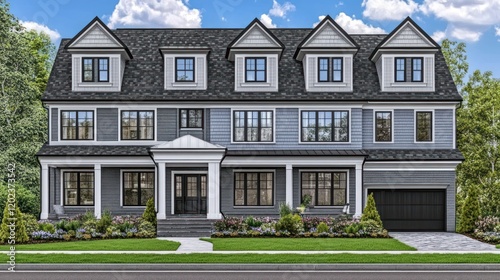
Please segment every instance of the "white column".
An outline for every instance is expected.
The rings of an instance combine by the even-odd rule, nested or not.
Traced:
[[[161,162],[159,163],[158,164],[158,200],[157,219],[166,219],[166,164]]]
[[[101,203],[101,165],[99,164],[94,164],[94,194],[95,198],[94,205],[94,213],[96,218],[99,219],[101,218],[101,208],[102,210]]]
[[[291,164],[287,164],[286,167],[286,204],[288,204],[292,209],[293,207],[293,167]]]
[[[49,209],[49,169],[47,164],[42,164],[41,169],[42,167],[41,174],[41,210],[40,219],[43,220],[48,219]]]
[[[363,198],[362,177],[362,164],[356,164],[355,173],[356,171],[356,184],[355,188],[356,190],[356,194],[355,198],[356,200],[355,211],[355,217],[359,217],[362,215],[363,207],[363,202],[362,198]]]
[[[221,219],[220,206],[220,162],[208,162],[208,196],[207,201],[208,199],[208,203],[207,219]]]

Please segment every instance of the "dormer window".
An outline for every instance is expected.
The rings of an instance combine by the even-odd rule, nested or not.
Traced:
[[[412,61],[412,82],[423,82],[423,58],[413,58]]]
[[[86,58],[82,58],[83,73],[82,82],[109,82],[109,58],[90,58],[84,57]]]
[[[395,58],[395,81],[398,82],[405,82],[406,80],[406,59],[404,58]]]
[[[337,57],[331,58],[319,57],[318,60],[318,82],[343,82],[343,58]]]
[[[183,57],[179,58],[179,57],[175,59],[176,76],[175,79],[176,82],[194,82],[195,80],[194,76],[195,70],[194,71],[195,65],[195,61],[194,57],[191,57],[187,58]]]
[[[266,71],[267,73],[266,67],[267,63],[266,62],[266,58],[264,57],[255,58],[253,57],[247,57],[245,60],[245,70],[246,68],[245,77],[245,81],[248,82],[266,82]]]

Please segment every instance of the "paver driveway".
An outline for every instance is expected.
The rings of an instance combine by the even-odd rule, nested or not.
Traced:
[[[390,236],[402,242],[415,248],[420,251],[486,251],[497,250],[494,245],[490,245],[457,233],[441,232],[390,232]]]

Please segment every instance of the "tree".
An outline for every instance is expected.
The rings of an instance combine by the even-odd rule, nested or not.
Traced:
[[[379,214],[376,207],[375,200],[373,196],[373,192],[368,196],[366,205],[361,218],[361,221],[373,220],[374,221],[382,227],[383,227],[383,223],[382,222]]]
[[[22,213],[34,215],[34,216],[38,216],[40,211],[39,206],[39,200],[38,196],[33,193],[22,186],[15,186],[16,194],[17,205],[18,205]],[[8,186],[0,181],[0,209],[4,208],[5,204],[7,204],[8,196]]]
[[[463,89],[465,93],[464,98],[466,102],[457,113],[457,139],[458,147],[466,159],[457,169],[457,183],[458,187],[457,202],[459,211],[464,210],[465,198],[469,196],[471,189],[476,189],[480,206],[481,215],[500,215],[500,167],[499,163],[500,157],[500,80],[493,78],[491,72],[480,73],[477,69]],[[459,213],[458,217],[463,217],[463,213]]]
[[[155,226],[156,228],[157,223],[157,219],[155,209],[154,200],[155,199],[151,198],[147,201],[145,210],[142,216],[143,219],[149,222]]]
[[[25,186],[38,196],[39,190],[39,167],[35,155],[47,138],[47,111],[43,108],[40,98],[45,89],[51,67],[51,60],[54,55],[54,47],[46,34],[25,30],[14,16],[9,12],[9,6],[5,0],[0,0],[0,52],[0,113],[0,162],[0,166],[6,166],[11,163],[16,165],[16,182]],[[6,178],[6,168],[0,168],[0,180]]]
[[[441,42],[441,50],[444,56],[451,73],[453,79],[456,85],[460,91],[464,85],[464,79],[468,72],[469,65],[467,61],[466,48],[466,44],[462,42],[451,41],[446,39]]]
[[[6,204],[4,208],[2,223],[0,227],[0,241],[7,244],[13,245],[10,240],[14,240],[15,244],[27,242],[29,239],[28,235],[26,231],[26,226],[23,217],[23,215],[16,203],[14,209],[11,209],[12,204]],[[10,222],[14,221],[14,223]]]
[[[458,231],[462,233],[469,233],[473,232],[475,228],[475,224],[478,219],[480,215],[480,209],[476,187],[470,187],[467,197],[462,207],[460,222],[458,227]]]

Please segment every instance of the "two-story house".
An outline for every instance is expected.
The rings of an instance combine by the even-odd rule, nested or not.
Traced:
[[[229,216],[277,216],[282,202],[297,208],[305,194],[312,197],[311,215],[336,215],[346,212],[360,217],[368,194],[373,193],[385,226],[391,230],[422,230],[455,231],[455,168],[463,159],[456,147],[455,111],[461,100],[438,44],[408,17],[388,35],[347,34],[331,17],[327,17],[313,29],[267,29],[257,18],[244,29],[110,29],[96,17],[73,38],[62,39],[43,100],[49,114],[49,139],[37,155],[41,165],[41,219],[56,218],[55,205],[70,215],[92,210],[98,218],[105,209],[115,214],[142,214],[148,198],[154,198],[159,222],[174,217],[205,217],[209,220]]]

